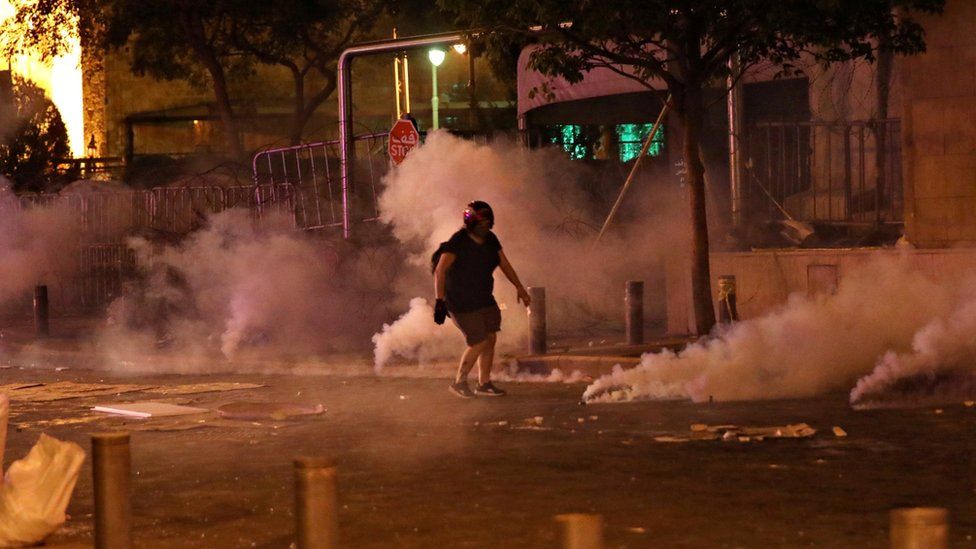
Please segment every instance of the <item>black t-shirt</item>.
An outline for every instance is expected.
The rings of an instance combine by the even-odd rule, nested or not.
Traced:
[[[480,245],[462,228],[453,235],[442,247],[443,252],[455,254],[456,258],[446,275],[446,300],[450,311],[460,313],[469,312],[496,304],[493,294],[493,271],[499,265],[501,245],[494,233],[489,232]]]

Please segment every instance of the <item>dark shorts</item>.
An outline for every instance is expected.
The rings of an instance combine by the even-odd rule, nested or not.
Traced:
[[[501,319],[500,309],[496,304],[491,306],[469,312],[459,313],[452,313],[451,317],[456,325],[464,335],[467,346],[473,346],[486,340],[490,334],[500,331]]]

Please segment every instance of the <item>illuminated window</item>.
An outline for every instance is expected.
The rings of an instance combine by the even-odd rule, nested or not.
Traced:
[[[578,125],[559,125],[554,127],[555,133],[551,135],[550,140],[552,144],[558,145],[569,154],[570,158],[576,160],[587,158],[589,152],[587,145],[581,141],[582,127]]]
[[[653,127],[653,124],[620,124],[616,126],[616,132],[619,151],[619,158],[621,162],[627,162],[636,158],[639,154],[645,140]],[[655,157],[660,155],[663,151],[664,145],[664,125],[660,126],[649,147],[647,152],[647,156]]]

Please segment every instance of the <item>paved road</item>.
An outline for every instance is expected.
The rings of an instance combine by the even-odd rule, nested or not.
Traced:
[[[851,411],[843,394],[804,400],[701,404],[662,402],[578,406],[583,385],[509,383],[510,397],[463,401],[447,393],[446,380],[420,377],[241,375],[185,376],[111,376],[84,370],[11,369],[0,370],[1,383],[66,381],[170,386],[231,381],[265,384],[264,388],[166,397],[170,401],[213,409],[230,402],[287,402],[325,405],[326,413],[305,419],[248,421],[219,419],[214,415],[152,420],[101,419],[63,425],[58,420],[90,417],[89,408],[98,403],[161,399],[148,392],[41,402],[14,400],[6,463],[24,454],[42,431],[87,446],[91,431],[132,429],[135,530],[138,547],[288,547],[292,540],[292,457],[305,454],[330,455],[339,461],[342,511],[339,518],[345,547],[556,547],[558,534],[552,516],[566,511],[604,514],[608,547],[885,547],[889,508],[929,504],[950,508],[953,546],[976,546],[975,408],[952,402],[940,408]],[[813,438],[754,442],[657,442],[654,436],[689,433],[691,423],[768,426],[804,422],[820,430]],[[83,546],[92,542],[90,466],[87,461],[69,509],[72,519],[50,540],[53,546]],[[837,439],[830,430],[841,425],[850,436]]]

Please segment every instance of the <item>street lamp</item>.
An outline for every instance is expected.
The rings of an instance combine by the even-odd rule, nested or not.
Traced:
[[[428,53],[428,58],[432,65],[432,96],[431,100],[432,110],[432,129],[436,131],[439,127],[439,115],[438,110],[439,104],[437,80],[437,67],[443,63],[446,54],[443,50],[437,49],[431,49]]]

